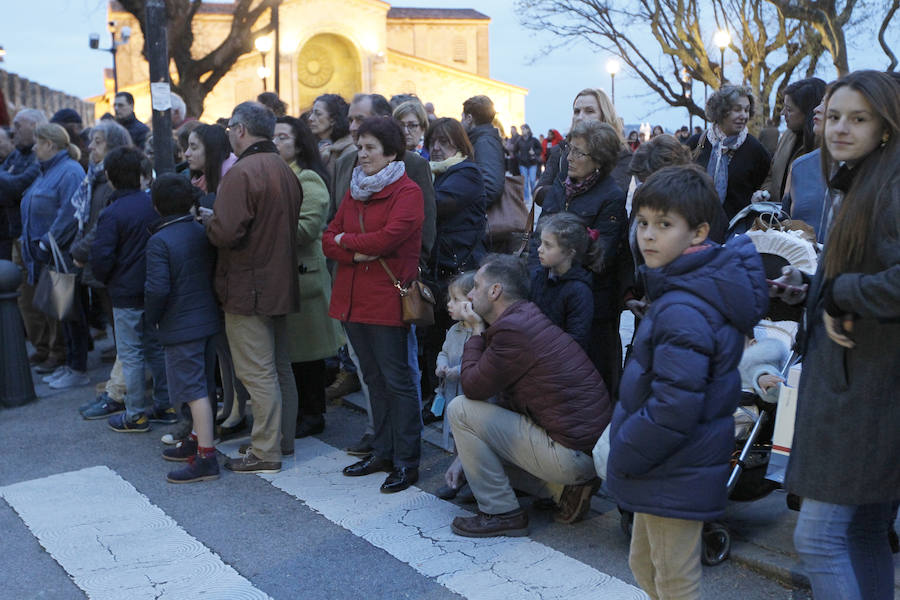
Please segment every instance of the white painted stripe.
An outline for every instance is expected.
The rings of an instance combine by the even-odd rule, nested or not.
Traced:
[[[453,591],[471,600],[582,599],[627,600],[648,598],[641,590],[542,544],[526,538],[464,538],[451,533],[450,524],[454,517],[469,514],[461,508],[414,487],[396,494],[381,494],[378,487],[385,474],[376,474],[361,478],[347,478],[340,472],[349,460],[346,454],[312,437],[296,440],[294,458],[285,459],[281,473],[261,476],[276,487],[297,498],[319,513]],[[239,440],[218,446],[235,457]]]
[[[41,544],[68,573],[89,598],[117,600],[206,598],[243,600],[269,598],[178,525],[130,484],[107,467],[98,466],[2,487],[0,494],[19,515]]]

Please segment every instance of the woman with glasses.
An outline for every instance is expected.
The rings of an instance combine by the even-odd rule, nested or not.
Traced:
[[[327,315],[331,294],[331,278],[327,269],[322,248],[321,238],[329,203],[329,191],[325,181],[327,175],[316,146],[316,139],[306,124],[296,118],[284,116],[276,120],[274,142],[281,156],[298,177],[303,194],[297,229],[297,257],[301,303],[300,312],[287,315],[292,368],[299,395],[298,421],[295,437],[302,438],[324,431],[326,403],[325,358],[335,355],[344,342],[339,323]]]
[[[397,121],[404,133],[407,150],[418,154],[427,160],[430,156],[424,140],[424,136],[428,125],[428,118],[424,107],[419,100],[414,99],[403,102],[394,109],[392,117]]]
[[[618,131],[608,124],[593,119],[576,121],[569,134],[565,164],[567,171],[556,177],[543,195],[542,213],[538,225],[549,215],[565,212],[575,214],[588,229],[591,240],[584,262],[585,268],[592,272],[592,288],[594,296],[594,309],[588,355],[603,377],[611,396],[616,388],[621,368],[621,345],[618,332],[619,316],[617,261],[624,250],[627,227],[627,218],[625,206],[626,195],[616,182],[612,174],[624,145]],[[539,235],[532,237],[528,267],[534,272],[540,267],[537,253],[540,239]]]

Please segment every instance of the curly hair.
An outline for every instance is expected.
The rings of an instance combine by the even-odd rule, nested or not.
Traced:
[[[327,112],[333,123],[330,138],[333,142],[349,135],[349,119],[348,117],[349,105],[339,94],[323,94],[316,98],[314,102],[322,102],[325,106]]]
[[[620,134],[608,123],[596,121],[581,121],[573,126],[568,136],[569,140],[580,138],[586,142],[588,155],[599,165],[601,179],[609,175],[615,166],[619,154],[624,147]]]
[[[706,104],[705,110],[708,120],[714,123],[718,123],[723,120],[728,113],[733,109],[739,98],[746,97],[749,99],[749,117],[752,118],[755,113],[755,99],[751,88],[747,86],[729,85],[724,85],[710,96]]]

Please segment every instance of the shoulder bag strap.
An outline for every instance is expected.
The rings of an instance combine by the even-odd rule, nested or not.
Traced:
[[[51,232],[48,232],[48,239],[53,259],[57,272],[68,273],[67,264]]]
[[[392,281],[395,288],[397,288],[402,297],[407,294],[408,290],[402,286],[402,285],[382,258],[377,259]],[[358,212],[360,228],[362,233],[365,233],[365,229],[362,212]]]
[[[535,205],[532,201],[532,206],[527,217],[525,230],[522,243],[513,255],[518,257],[523,255],[528,249],[531,237],[532,237],[534,228],[535,212]]]

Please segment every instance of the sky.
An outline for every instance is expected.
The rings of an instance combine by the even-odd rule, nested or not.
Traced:
[[[600,54],[583,43],[569,42],[555,44],[559,49],[543,54],[543,49],[555,40],[548,34],[529,30],[521,25],[512,0],[398,0],[393,6],[457,8],[474,8],[491,17],[491,78],[529,88],[525,119],[536,133],[544,133],[552,127],[565,132],[571,117],[571,105],[576,93],[586,87],[599,87],[610,92],[610,78],[604,67],[610,56]],[[111,66],[110,53],[88,49],[88,35],[93,32],[101,33],[101,47],[109,47],[109,35],[106,29],[106,1],[100,0],[4,0],[3,17],[0,21],[0,43],[6,50],[5,60],[0,67],[52,88],[85,98],[103,93],[102,70]],[[627,125],[645,122],[663,125],[668,132],[687,124],[687,111],[670,107],[657,97],[650,94],[638,76],[622,71],[615,78],[616,109]],[[871,39],[854,39],[850,54],[852,68],[884,68],[886,61],[882,53],[873,51],[874,34]],[[824,56],[821,62],[827,64],[819,75],[827,80],[834,77],[828,57]],[[703,92],[698,84],[694,89],[695,98]],[[892,29],[900,32],[900,24]],[[450,116],[459,117],[455,110]]]

